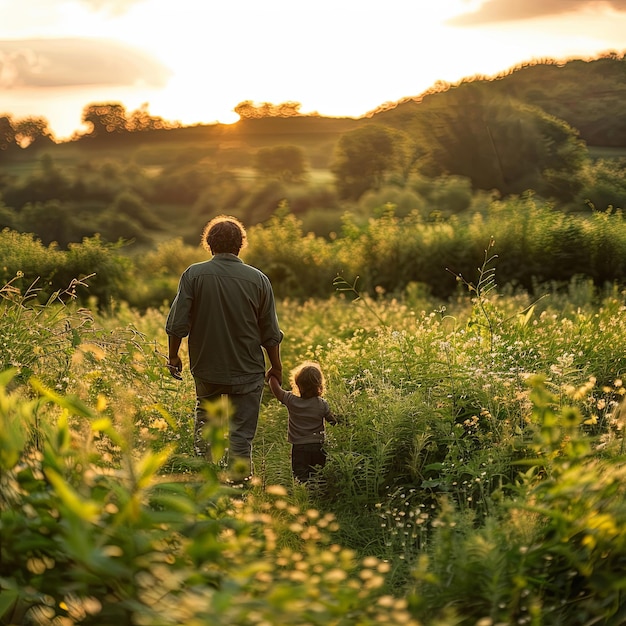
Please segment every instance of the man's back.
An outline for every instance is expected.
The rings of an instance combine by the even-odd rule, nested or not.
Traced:
[[[166,326],[168,333],[180,337],[188,336],[191,371],[195,377],[214,383],[239,384],[252,381],[265,372],[265,360],[261,347],[275,345],[282,339],[276,316],[272,290],[268,278],[257,269],[245,264],[235,254],[221,253],[214,256],[211,260],[190,266],[181,277],[178,294],[172,305]]]

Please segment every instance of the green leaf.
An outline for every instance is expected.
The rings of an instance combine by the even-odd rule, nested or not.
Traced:
[[[64,408],[74,415],[85,417],[93,417],[91,409],[76,397],[60,395],[45,386],[42,382],[35,378],[30,378],[29,382],[33,389],[39,393],[43,397],[62,408]]]
[[[0,620],[18,600],[20,596],[19,591],[14,589],[9,589],[3,588],[0,594]],[[7,622],[3,621],[3,623],[9,623]]]
[[[91,424],[91,427],[94,432],[100,432],[108,436],[111,440],[114,443],[123,449],[126,449],[126,442],[122,436],[116,431],[110,419],[105,417],[94,420]]]
[[[432,488],[437,487],[444,483],[445,481],[438,479],[434,479],[436,480],[428,480],[422,481],[421,485],[419,485],[423,488]]]
[[[175,511],[179,513],[193,515],[197,514],[197,510],[195,503],[185,496],[161,493],[156,495],[151,498],[151,502],[161,506],[171,511]]]
[[[0,372],[0,387],[6,387],[11,381],[15,376],[17,372],[17,368],[11,367]]]
[[[424,467],[424,470],[439,470],[443,469],[444,465],[440,462],[435,462],[437,463],[432,463]]]
[[[149,485],[157,471],[163,466],[170,456],[172,452],[172,449],[168,448],[157,453],[148,452],[137,464],[137,486],[140,488],[144,488]]]
[[[160,404],[154,404],[151,408],[157,411],[166,421],[170,427],[174,430],[178,430],[178,426],[167,410]]]
[[[535,306],[533,304],[523,315],[523,313],[519,315],[519,320],[520,324],[522,327],[526,327],[534,313]]]
[[[61,475],[51,468],[44,468],[44,473],[52,485],[60,499],[69,511],[75,516],[87,522],[95,522],[98,517],[100,508],[96,503],[89,501],[84,501],[70,485],[65,482]]]

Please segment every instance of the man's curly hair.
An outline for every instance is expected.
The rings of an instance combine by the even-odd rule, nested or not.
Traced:
[[[213,255],[221,253],[229,253],[237,255],[247,244],[247,235],[244,225],[236,218],[231,216],[221,215],[208,222],[203,231],[202,238],[202,244],[205,249]]]

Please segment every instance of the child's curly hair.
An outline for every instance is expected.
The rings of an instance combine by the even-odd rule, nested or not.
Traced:
[[[322,396],[325,390],[325,378],[318,363],[307,361],[290,371],[290,382],[292,390],[299,392],[300,397],[305,398],[317,397]]]
[[[247,235],[246,230],[242,223],[236,218],[231,216],[221,215],[208,222],[203,231],[202,238],[202,246],[209,252],[214,255],[220,253],[230,253],[238,255],[241,250],[247,245]]]

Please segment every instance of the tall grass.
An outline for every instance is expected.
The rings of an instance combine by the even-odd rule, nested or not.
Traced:
[[[43,304],[9,282],[2,301],[4,366],[0,381],[1,542],[1,623],[57,623],[375,624],[419,623],[429,625],[524,623],[536,625],[619,623],[623,609],[621,578],[624,560],[622,472],[624,446],[622,413],[626,294],[618,289],[600,291],[577,279],[570,284],[572,299],[546,294],[539,302],[525,291],[499,289],[499,262],[489,244],[477,272],[465,271],[453,298],[437,301],[416,285],[398,296],[361,291],[356,275],[337,278],[331,299],[279,299],[283,364],[288,369],[304,359],[317,359],[327,375],[327,397],[340,422],[328,430],[328,463],[308,488],[293,482],[289,465],[285,409],[267,394],[253,451],[257,478],[248,492],[233,491],[221,484],[217,468],[200,465],[192,458],[193,383],[187,371],[179,384],[166,371],[165,306],[140,313],[121,302],[105,311],[84,309],[72,298],[57,297]],[[216,418],[213,442],[223,442],[224,421]]]

